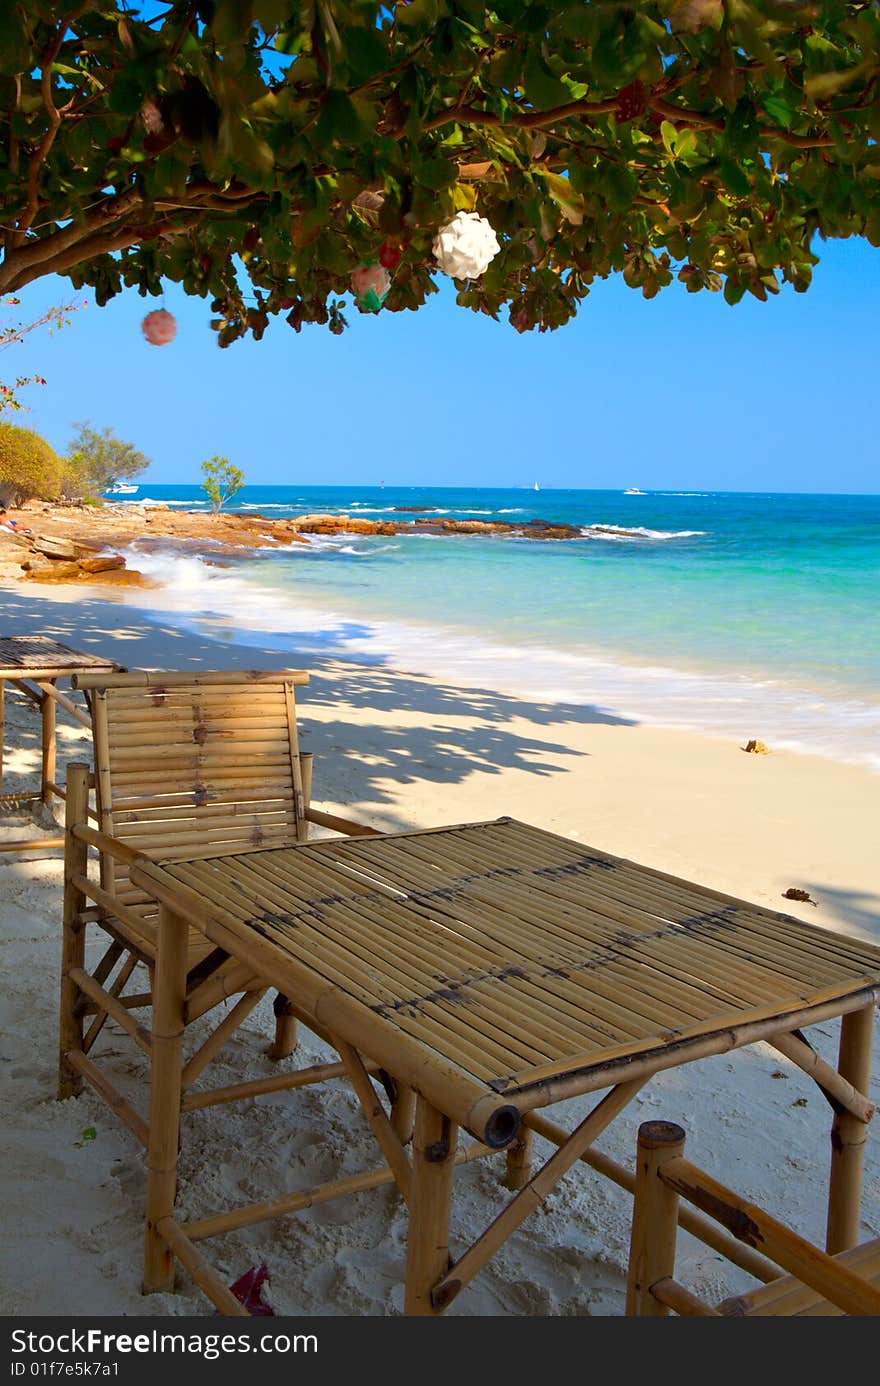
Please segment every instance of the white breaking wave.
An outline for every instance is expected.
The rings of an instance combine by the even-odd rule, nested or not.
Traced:
[[[226,643],[231,633],[240,644],[280,652],[300,663],[310,654],[348,657],[455,680],[461,685],[505,691],[519,698],[591,708],[600,716],[706,732],[740,741],[758,726],[763,739],[778,748],[814,753],[865,765],[880,773],[880,704],[783,680],[734,672],[711,672],[629,661],[600,649],[571,651],[537,643],[508,643],[459,626],[377,618],[354,609],[303,605],[302,590],[268,586],[262,578],[230,567],[215,567],[197,557],[158,552],[142,553],[134,546],[128,553],[131,564],[163,584],[161,590],[123,589],[125,603],[161,613],[187,632]]]
[[[657,541],[702,536],[708,532],[702,531],[663,531],[642,527],[627,527],[602,524],[594,524],[582,527],[581,534],[586,538],[596,538],[623,542],[644,539]]]

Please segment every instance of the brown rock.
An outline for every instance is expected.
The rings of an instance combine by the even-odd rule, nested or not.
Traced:
[[[80,566],[85,573],[94,574],[125,568],[125,559],[120,555],[102,555],[80,560]]]
[[[756,754],[769,754],[769,749],[766,744],[759,740],[755,739],[750,739],[742,749],[746,752]]]
[[[144,587],[152,587],[158,585],[153,581],[147,578],[140,571],[123,568],[103,572],[93,576],[89,574],[89,580],[109,585]]]
[[[38,581],[63,581],[80,578],[81,574],[79,564],[74,561],[44,561],[36,559],[30,559],[26,565],[28,578]]]
[[[74,560],[78,558],[82,550],[70,540],[55,536],[34,536],[32,540],[32,547],[38,552],[51,559]]]

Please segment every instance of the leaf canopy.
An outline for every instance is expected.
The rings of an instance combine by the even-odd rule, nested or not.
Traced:
[[[396,265],[384,312],[419,308],[436,288],[432,238],[457,210],[478,210],[498,234],[502,249],[479,280],[457,285],[460,305],[509,320],[517,331],[554,329],[573,317],[595,278],[617,274],[650,299],[677,275],[691,291],[723,291],[728,303],[810,286],[817,238],[859,236],[880,245],[880,4],[830,0],[674,0],[653,4],[417,0],[382,6],[359,0],[9,0],[0,7],[0,292],[15,292],[46,273],[62,273],[104,303],[128,285],[155,296],[167,279],[210,301],[221,346],[249,332],[259,338],[273,314],[343,330],[342,300],[353,268],[379,260]]]

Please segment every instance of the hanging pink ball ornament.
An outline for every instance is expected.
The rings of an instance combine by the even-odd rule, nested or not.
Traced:
[[[170,343],[176,335],[177,325],[174,316],[166,310],[162,309],[153,311],[146,315],[141,324],[143,334],[147,342],[153,345],[162,346]]]
[[[350,280],[351,289],[358,307],[361,311],[378,312],[384,303],[391,286],[391,276],[383,266],[373,263],[360,265],[352,272]]]

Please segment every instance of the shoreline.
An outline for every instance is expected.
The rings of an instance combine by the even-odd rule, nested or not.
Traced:
[[[875,864],[875,823],[880,820],[880,776],[871,769],[805,750],[771,749],[769,755],[745,754],[741,739],[696,729],[653,725],[611,709],[427,672],[408,659],[364,658],[339,648],[333,637],[297,653],[267,631],[250,631],[243,641],[223,619],[177,625],[154,599],[162,592],[108,591],[81,585],[5,587],[4,633],[25,634],[36,629],[65,643],[115,658],[133,668],[294,667],[310,670],[313,680],[302,696],[305,746],[322,756],[338,712],[334,690],[341,690],[344,727],[358,733],[374,724],[376,770],[342,778],[332,809],[375,816],[376,825],[390,828],[494,817],[503,812],[567,834],[569,828],[610,853],[649,861],[659,844],[666,855],[655,864],[677,875],[697,874],[716,889],[742,895],[743,862],[751,854],[746,877],[763,863],[765,870],[755,900],[831,927],[865,927],[880,943],[880,872]],[[430,785],[448,785],[449,805],[432,821],[419,799],[401,815],[395,805],[421,777]],[[575,819],[552,783],[558,771],[575,780],[583,772],[589,783]],[[780,901],[780,891],[794,885],[829,894],[825,908]],[[658,795],[680,804],[679,822],[657,823],[654,802]],[[466,745],[435,751],[430,736],[451,733],[461,726]],[[419,744],[416,759],[385,748],[411,732]],[[849,882],[850,906],[833,878],[844,869]],[[515,789],[513,805],[494,789],[497,778]],[[685,823],[693,845],[685,852],[675,845]],[[315,748],[307,745],[309,719],[314,719]],[[762,820],[764,837],[756,844],[755,823]],[[486,724],[476,737],[469,721]],[[316,777],[316,801],[324,786]],[[407,692],[395,701],[394,688]]]
[[[476,602],[472,619],[461,589],[447,607],[427,594],[424,573],[462,572],[459,586],[506,573],[518,594],[520,526],[505,521],[459,520],[438,513],[424,522],[425,506],[399,505],[404,521],[370,520],[357,513],[314,512],[274,519],[255,507],[217,514],[191,509],[191,500],[91,507],[32,505],[19,516],[33,528],[40,550],[25,577],[43,583],[39,591],[86,590],[93,583],[120,590],[125,601],[142,610],[164,611],[183,628],[198,634],[221,630],[223,640],[259,645],[271,637],[281,651],[332,649],[356,660],[402,662],[420,673],[565,702],[600,707],[607,715],[739,740],[761,739],[773,749],[820,755],[880,772],[880,703],[872,679],[836,676],[833,660],[791,667],[759,644],[753,653],[747,640],[725,651],[691,637],[664,642],[642,623],[627,637],[625,597],[620,640],[607,618],[559,626],[559,594],[550,599],[549,623],[509,621],[503,603]],[[0,529],[0,584],[14,579],[8,563],[11,536]],[[426,569],[420,544],[411,548],[405,538],[441,540]],[[566,528],[584,537],[586,530],[534,520],[534,538]],[[545,565],[526,558],[523,582],[539,579]],[[77,563],[46,561],[44,553],[63,558],[78,543],[84,546]],[[641,549],[650,530],[628,530],[634,555]],[[613,525],[588,525],[607,539]],[[391,560],[386,553],[395,547],[407,550]],[[704,615],[711,631],[711,606]]]
[[[874,827],[880,808],[880,778],[863,769],[797,753],[746,756],[733,741],[603,717],[594,709],[528,698],[333,655],[284,656],[274,648],[189,632],[96,587],[18,587],[5,593],[4,631],[43,634],[144,668],[306,667],[312,676],[298,699],[302,747],[315,753],[315,804],[391,829],[510,816],[880,945],[880,887]],[[0,994],[0,1119],[7,1137],[0,1189],[8,1213],[0,1242],[0,1291],[8,1314],[61,1315],[207,1315],[211,1309],[184,1276],[178,1296],[140,1296],[144,1156],[96,1097],[55,1102],[56,986],[62,861],[56,852],[46,860],[0,857],[0,959],[21,984]],[[661,1117],[685,1125],[693,1159],[809,1236],[821,1241],[830,1116],[822,1096],[778,1054],[761,1045],[658,1075],[601,1140],[602,1149],[631,1167],[638,1121]],[[270,1265],[270,1301],[280,1314],[395,1315],[401,1311],[406,1219],[392,1195],[376,1192],[217,1239],[213,1251],[228,1284],[255,1262]],[[212,1168],[210,1204],[222,1206],[339,1176],[370,1162],[373,1145],[347,1094],[330,1083],[320,1091],[271,1094],[239,1108],[212,1108],[186,1119],[180,1204],[186,1217],[209,1212],[194,1177],[198,1168]],[[581,1170],[570,1174],[453,1307],[456,1314],[526,1316],[622,1314],[630,1207],[628,1196]],[[213,1077],[226,1084],[275,1069],[260,1055],[274,1023],[269,998],[248,1017],[241,1044],[228,1047]],[[14,789],[39,763],[39,719],[29,704],[11,693],[7,698],[7,784]],[[487,1225],[501,1205],[495,1169],[474,1164],[458,1178],[453,1233]],[[715,1300],[745,1287],[746,1277],[685,1237],[678,1257],[682,1277]],[[145,1062],[108,1029],[105,1041],[115,1083],[142,1104]],[[862,1236],[880,1234],[880,1141],[869,1132]],[[82,757],[88,740],[61,714],[59,764]],[[833,1060],[837,1031],[829,1023],[809,1033],[822,1058]],[[291,1063],[322,1062],[329,1056],[307,1035]],[[568,1127],[584,1117],[594,1099],[575,1099],[559,1117]],[[22,819],[0,822],[4,838],[27,837],[31,825]],[[780,898],[791,885],[809,890],[818,906]],[[878,1033],[873,1094],[879,1098],[880,1037]]]

